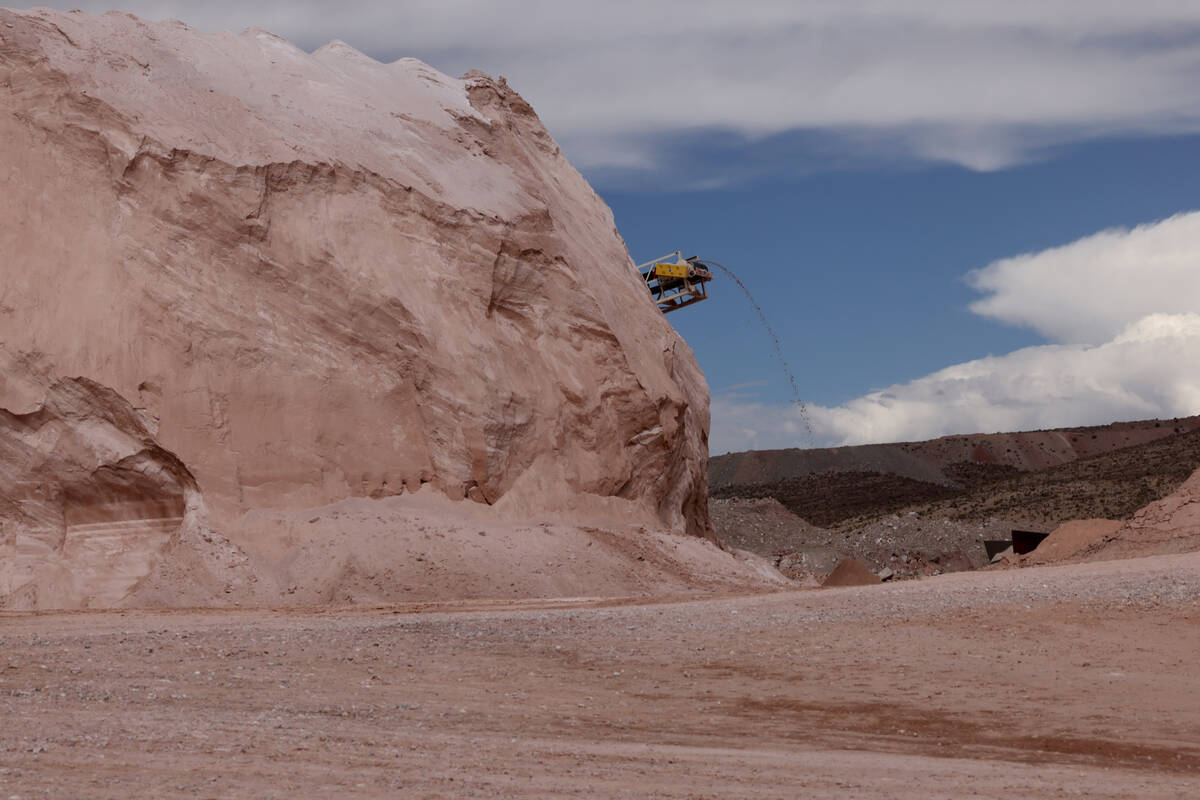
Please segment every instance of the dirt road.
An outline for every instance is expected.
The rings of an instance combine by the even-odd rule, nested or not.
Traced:
[[[892,585],[639,605],[587,603],[339,611],[0,614],[0,797],[573,797],[735,798],[1200,797],[1200,690],[1195,663],[1200,637],[1200,554],[1066,567],[958,574]]]

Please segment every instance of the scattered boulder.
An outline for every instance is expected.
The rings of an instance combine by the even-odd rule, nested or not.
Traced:
[[[785,573],[797,570],[810,574],[819,575],[828,575],[834,570],[842,558],[838,552],[828,547],[812,546],[800,548],[779,558],[778,569]]]
[[[963,571],[968,571],[974,568],[971,558],[965,553],[961,551],[949,551],[951,552],[942,553],[934,557],[931,561],[943,573]]]
[[[864,564],[854,558],[844,558],[822,584],[823,588],[872,585],[881,583],[881,579]]]

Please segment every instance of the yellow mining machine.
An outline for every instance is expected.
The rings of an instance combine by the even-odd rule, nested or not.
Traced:
[[[685,259],[680,250],[643,264],[637,267],[657,306],[664,314],[707,299],[706,283],[713,279],[713,274],[704,262],[695,257]]]

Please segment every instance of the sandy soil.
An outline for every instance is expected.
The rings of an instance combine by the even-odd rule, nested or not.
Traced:
[[[324,507],[295,511],[256,511],[247,514],[224,536],[202,529],[179,537],[155,562],[154,569],[122,603],[125,608],[374,606],[390,604],[489,599],[511,600],[585,595],[612,598],[673,595],[707,596],[715,593],[768,590],[789,585],[766,561],[745,553],[730,555],[706,539],[599,519],[600,526],[497,519],[491,508],[467,501],[454,502],[429,491],[382,499],[352,498]]]
[[[1200,553],[1117,562],[966,573],[878,586],[633,605],[590,601],[422,606],[319,612],[123,612],[0,615],[0,797],[326,797],[330,796],[730,798],[1195,797],[1200,791],[1200,701],[1193,664],[1200,630]]]

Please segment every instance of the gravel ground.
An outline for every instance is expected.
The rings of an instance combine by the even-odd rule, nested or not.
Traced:
[[[485,603],[325,612],[161,612],[0,615],[0,797],[614,797],[713,798],[1195,797],[1200,791],[1200,699],[1193,668],[1200,623],[1200,554],[1082,565],[974,572],[868,587],[625,605],[582,600],[540,604]]]

